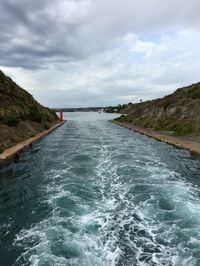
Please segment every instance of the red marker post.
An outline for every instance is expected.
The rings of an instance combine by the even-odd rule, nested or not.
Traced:
[[[63,120],[63,113],[64,112],[60,111],[60,122],[64,121]]]

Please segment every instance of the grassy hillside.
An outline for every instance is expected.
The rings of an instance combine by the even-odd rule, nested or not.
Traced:
[[[123,115],[119,118],[117,120],[121,122],[128,122],[141,127],[152,128],[156,130],[163,131],[167,131],[174,135],[178,135],[182,136],[187,135],[200,135],[200,83],[199,83],[186,87],[177,90],[172,94],[168,95],[163,98],[144,102],[131,105],[133,106],[128,105],[122,110],[119,111],[122,113],[128,113],[128,115]]]
[[[47,129],[58,121],[56,114],[51,110],[39,104],[30,94],[20,87],[8,77],[0,70],[0,153],[2,152],[7,148],[17,143],[35,135],[43,130]]]

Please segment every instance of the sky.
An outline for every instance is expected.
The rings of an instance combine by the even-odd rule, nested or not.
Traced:
[[[0,0],[0,69],[35,97],[43,105],[51,107],[77,107],[114,105],[161,97],[172,92],[177,88],[200,81],[200,0],[185,1],[181,0],[45,0]]]

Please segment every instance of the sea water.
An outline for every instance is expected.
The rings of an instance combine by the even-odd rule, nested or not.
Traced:
[[[150,265],[181,266],[200,265],[200,160],[191,156],[188,151],[177,149],[171,146],[110,123],[108,120],[118,116],[114,114],[82,113],[66,113],[65,117],[68,121],[64,125],[36,144],[22,155],[19,160],[0,170],[0,266],[16,265],[61,266],[67,265],[108,266]]]

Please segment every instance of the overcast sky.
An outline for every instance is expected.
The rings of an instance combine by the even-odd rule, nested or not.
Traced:
[[[120,103],[133,102],[164,96],[179,87],[200,81],[200,0],[170,0],[166,1],[160,0],[22,0],[0,0],[0,68],[20,85],[28,91],[41,103],[50,107],[106,106]]]

